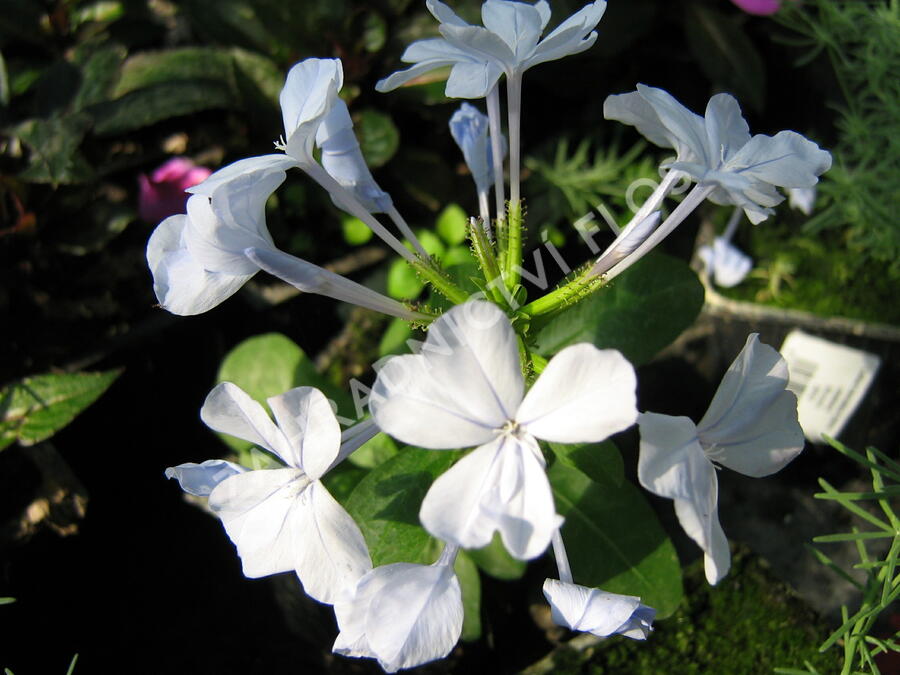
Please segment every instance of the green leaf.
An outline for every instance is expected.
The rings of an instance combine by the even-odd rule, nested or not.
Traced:
[[[348,462],[344,462],[327,473],[322,479],[322,481],[330,493],[341,505],[345,505],[353,491],[359,483],[368,473],[368,471],[353,465]]]
[[[381,50],[385,45],[387,38],[388,25],[384,18],[376,12],[372,11],[365,14],[364,26],[361,38],[362,45],[365,50],[370,53],[375,53]]]
[[[404,320],[399,318],[394,318],[389,324],[379,343],[379,357],[383,357],[388,355],[409,353],[409,349],[406,341],[413,337],[413,332],[408,323]]]
[[[479,568],[492,577],[504,580],[512,580],[521,578],[527,568],[527,563],[514,558],[508,553],[503,544],[499,533],[495,533],[490,544],[480,549],[468,550],[466,552]]]
[[[692,270],[683,261],[655,251],[647,256],[611,283],[553,318],[536,333],[536,347],[538,352],[547,356],[554,354],[566,346],[581,342],[590,342],[600,348],[618,348],[635,366],[644,363],[677,338],[679,334],[693,322],[701,309],[704,297],[703,287]]]
[[[373,468],[395,456],[398,452],[398,448],[392,439],[384,433],[379,433],[369,441],[350,455],[348,460],[356,466],[363,468]]]
[[[0,450],[17,440],[23,445],[32,445],[50,437],[67,425],[102,394],[120,374],[120,370],[92,373],[52,374],[28,377],[5,386],[0,392]]]
[[[82,140],[90,125],[90,119],[87,115],[79,113],[45,119],[31,119],[19,124],[11,133],[29,148],[28,167],[18,175],[22,180],[53,185],[79,183],[87,180],[91,177],[93,170],[79,151]]]
[[[94,106],[91,110],[96,120],[95,130],[100,134],[115,134],[137,129],[169,118],[215,108],[245,110],[257,115],[273,113],[284,78],[273,62],[266,58],[240,49],[225,49],[192,47],[140,53],[128,59],[121,68],[119,80],[111,93],[111,99]]]
[[[399,149],[400,135],[390,116],[382,112],[372,109],[364,109],[354,116],[355,127],[363,155],[370,168],[377,168],[387,163]]]
[[[464,617],[460,639],[464,641],[473,641],[479,639],[482,633],[481,618],[481,588],[478,568],[465,551],[459,551],[454,566],[454,570],[460,583]]]
[[[0,597],[0,605],[4,605],[11,604],[15,602],[16,602],[16,598],[10,597]]]
[[[249,338],[240,343],[227,354],[223,360],[216,378],[217,382],[229,381],[237,385],[255,400],[264,404],[267,398],[281,394],[297,386],[310,386],[318,388],[338,406],[338,415],[355,420],[353,403],[348,394],[333,384],[317,372],[313,363],[298,345],[282,334],[270,333]],[[221,434],[223,441],[238,453],[247,452],[253,445],[241,439]]]
[[[72,107],[76,112],[106,100],[114,86],[127,53],[124,47],[117,45],[102,48],[83,56],[84,62],[81,66],[81,84],[73,101]]]
[[[607,440],[601,443],[574,444],[568,445],[553,443],[547,444],[559,460],[568,466],[579,470],[602,487],[619,488],[624,480],[624,466],[621,455],[612,441]]]
[[[118,99],[95,106],[92,111],[96,121],[95,130],[98,135],[114,135],[146,127],[163,120],[206,110],[220,108],[235,108],[235,98],[229,88],[217,82],[205,80],[179,80],[147,87],[127,94]]]
[[[393,298],[401,300],[412,300],[418,297],[425,285],[425,283],[407,263],[404,259],[398,258],[393,261],[388,269],[387,282],[387,293]]]
[[[639,596],[644,603],[657,609],[659,618],[664,618],[675,611],[682,597],[681,570],[674,547],[660,526],[653,511],[637,488],[627,482],[614,489],[592,481],[584,474],[557,461],[548,471],[558,510],[565,520],[562,530],[576,583],[591,587],[599,587],[610,592]]]
[[[437,551],[432,538],[420,525],[418,515],[422,500],[433,481],[451,465],[459,454],[455,452],[405,447],[394,457],[373,469],[356,487],[345,504],[346,509],[358,524],[366,540],[375,566],[398,562],[429,564],[435,560]]]
[[[712,82],[714,86],[723,88],[734,93],[738,99],[748,104],[759,113],[765,108],[766,81],[764,64],[755,46],[741,26],[746,17],[728,15],[721,11],[695,2],[690,4],[686,22],[687,42],[700,68]]]
[[[345,214],[341,219],[342,230],[345,241],[351,245],[360,245],[366,243],[372,238],[373,234],[372,230],[360,219]]]
[[[465,240],[467,235],[468,217],[465,211],[458,204],[452,203],[446,206],[438,216],[436,223],[436,228],[437,232],[446,243],[450,245],[455,245],[460,244]]]

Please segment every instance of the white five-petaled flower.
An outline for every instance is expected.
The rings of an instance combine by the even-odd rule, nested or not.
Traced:
[[[434,536],[467,549],[488,545],[494,531],[499,531],[508,551],[518,559],[532,559],[543,552],[561,521],[555,509],[538,438],[557,443],[596,442],[628,427],[636,418],[634,369],[616,350],[600,350],[589,344],[576,344],[558,352],[526,395],[515,331],[499,307],[485,302],[471,302],[453,308],[430,326],[428,337],[419,354],[391,358],[381,369],[373,388],[371,407],[377,426],[404,442],[433,450],[478,446],[434,482],[425,498],[420,511],[421,524]]]
[[[277,426],[261,406],[236,385],[226,382],[218,385],[210,392],[201,411],[202,420],[212,429],[247,440],[271,452],[286,464],[285,468],[248,471],[229,463],[215,462],[181,465],[167,470],[167,476],[177,478],[185,490],[194,494],[208,494],[210,507],[222,521],[228,535],[237,548],[245,575],[253,578],[295,570],[307,594],[321,602],[332,603],[346,589],[353,587],[372,567],[367,547],[359,528],[319,480],[338,458],[341,447],[340,428],[327,400],[321,392],[309,387],[299,387],[267,400],[277,420]]]
[[[759,223],[773,213],[771,208],[785,199],[775,188],[811,188],[831,165],[831,155],[795,131],[782,131],[773,136],[759,134],[752,137],[736,100],[728,94],[717,94],[710,99],[704,117],[694,114],[663,90],[639,84],[636,92],[608,97],[604,105],[604,116],[634,126],[654,144],[676,149],[677,158],[668,167],[691,175],[699,184],[715,187],[708,198],[719,205],[732,204],[742,207],[752,223]]]
[[[598,0],[586,6],[567,19],[542,40],[540,36],[550,19],[550,5],[544,0],[531,4],[514,0],[488,0],[482,4],[481,15],[483,26],[469,25],[440,0],[426,0],[427,8],[440,23],[439,29],[443,37],[420,40],[410,45],[401,57],[403,61],[415,65],[381,80],[376,86],[377,91],[390,91],[426,73],[441,67],[452,66],[445,91],[447,96],[455,98],[483,98],[489,93],[504,72],[510,77],[516,77],[532,66],[586,50],[594,44],[597,34],[594,29],[606,9],[606,0]]]
[[[453,648],[460,636],[464,614],[459,583],[453,569],[457,548],[447,546],[438,561],[431,565],[398,563],[377,567],[361,578],[356,585],[346,590],[333,604],[340,632],[333,646],[333,651],[344,656],[376,658],[386,672],[393,672],[445,657]]]
[[[657,610],[641,603],[638,597],[617,594],[562,581],[547,578],[543,586],[543,593],[551,607],[553,621],[558,625],[566,627],[572,630],[591,633],[599,637],[607,637],[616,633],[635,640],[644,640],[652,630],[652,623]]]
[[[760,477],[777,472],[795,457],[804,447],[803,433],[797,419],[797,402],[794,394],[786,390],[788,371],[786,362],[773,348],[759,342],[757,334],[751,334],[741,352],[726,373],[703,419],[696,426],[688,417],[675,417],[653,413],[642,413],[638,419],[641,437],[638,474],[641,485],[655,494],[674,500],[676,514],[684,530],[704,551],[705,572],[708,582],[714,585],[726,575],[730,565],[730,554],[727,541],[718,520],[718,484],[715,465],[724,466],[749,476]]]

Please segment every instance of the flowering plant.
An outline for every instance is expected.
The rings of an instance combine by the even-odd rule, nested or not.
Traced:
[[[166,472],[192,494],[208,497],[251,578],[293,570],[309,596],[333,607],[339,628],[333,650],[341,655],[375,658],[388,673],[447,656],[477,613],[475,564],[489,574],[536,559],[552,548],[558,573],[543,584],[554,622],[573,630],[645,640],[655,618],[672,612],[681,593],[680,572],[672,547],[640,493],[623,478],[622,459],[608,437],[637,423],[641,432],[640,483],[650,491],[673,500],[680,524],[704,551],[710,584],[728,573],[728,545],[717,519],[717,464],[759,477],[778,470],[803,448],[794,398],[786,389],[786,365],[777,353],[751,336],[700,422],[637,411],[635,361],[645,360],[683,329],[682,319],[663,320],[664,330],[646,331],[647,299],[672,305],[654,296],[684,282],[683,268],[650,252],[704,201],[734,205],[755,224],[766,220],[783,197],[777,188],[811,188],[830,164],[830,155],[794,131],[752,136],[735,99],[726,93],[713,96],[701,118],[662,90],[643,85],[605,100],[605,116],[634,126],[653,143],[676,151],[659,184],[604,250],[592,242],[597,230],[581,230],[592,256],[573,271],[550,241],[533,251],[534,273],[525,267],[525,211],[520,193],[522,82],[528,68],[591,48],[607,3],[592,2],[541,38],[552,17],[546,1],[485,0],[481,26],[468,24],[439,0],[427,0],[442,37],[417,41],[402,56],[414,65],[379,82],[380,91],[389,91],[437,68],[450,66],[447,96],[486,100],[486,115],[466,102],[449,124],[475,182],[479,214],[467,223],[474,278],[458,278],[429,253],[366,167],[346,104],[340,97],[344,71],[338,59],[306,59],[290,69],[281,96],[284,130],[275,153],[236,161],[190,189],[186,213],[163,219],[148,242],[147,255],[160,305],[177,314],[198,314],[224,302],[261,269],[300,289],[377,311],[427,331],[425,342],[408,341],[413,352],[381,362],[372,388],[356,383],[354,415],[343,430],[322,392],[305,384],[267,399],[275,421],[235,383],[220,383],[208,396],[200,417],[213,429],[252,442],[271,459],[260,469],[216,460],[173,467]],[[265,203],[292,169],[300,169],[328,192],[335,205],[363,222],[432,288],[429,299],[404,303],[280,250],[265,226]],[[384,433],[402,445],[343,495],[332,496],[325,479]],[[602,313],[616,294],[628,301],[621,326]],[[551,289],[543,258],[545,251],[566,277]],[[664,207],[679,183],[695,184],[671,213]],[[506,87],[507,135],[501,133],[501,77]]]

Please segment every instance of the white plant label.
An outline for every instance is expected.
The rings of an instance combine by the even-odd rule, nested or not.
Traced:
[[[838,344],[794,329],[786,338],[780,350],[789,366],[789,388],[798,397],[798,416],[805,435],[811,442],[824,443],[824,436],[837,437],[861,402],[873,380],[880,365],[880,358],[868,352]]]

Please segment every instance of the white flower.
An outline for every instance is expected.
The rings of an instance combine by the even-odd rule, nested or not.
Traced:
[[[792,188],[788,190],[789,206],[800,211],[805,215],[809,216],[812,213],[816,199],[817,191],[815,187],[809,188]]]
[[[371,214],[386,211],[392,206],[390,197],[377,186],[363,158],[346,104],[337,96],[343,84],[342,64],[339,59],[322,59],[310,58],[295,64],[288,73],[280,98],[286,140],[278,145],[286,154],[274,154],[244,159],[220,169],[200,184],[189,189],[191,193],[208,195],[221,186],[248,172],[275,166],[283,170],[298,166],[325,187],[338,207],[352,212],[341,191],[322,181],[323,173],[340,186],[348,190]],[[321,165],[315,160],[314,150],[317,145],[322,151]]]
[[[212,191],[192,195],[187,201],[187,213],[169,217],[158,226],[147,243],[147,259],[154,281],[154,290],[161,306],[177,315],[194,315],[210,310],[238,291],[260,268],[305,292],[323,295],[394,316],[412,320],[423,317],[398,302],[344,277],[278,250],[273,243],[265,222],[265,203],[271,193],[286,177],[280,162],[260,163],[225,182],[214,184]]]
[[[639,84],[637,92],[609,97],[604,106],[605,116],[634,126],[653,143],[676,149],[677,157],[668,167],[689,174],[700,184],[716,187],[708,198],[716,204],[732,204],[742,207],[752,223],[759,223],[773,213],[771,208],[785,199],[775,188],[811,188],[831,165],[831,155],[795,131],[782,131],[774,136],[759,134],[752,137],[736,100],[728,94],[719,94],[712,97],[702,118],[687,109],[665,91]]]
[[[718,520],[718,488],[716,464],[753,477],[762,477],[778,471],[795,457],[804,447],[803,433],[797,420],[797,403],[795,395],[785,389],[788,381],[787,364],[776,350],[759,342],[757,334],[751,334],[739,355],[727,371],[703,419],[696,426],[688,417],[675,417],[653,413],[642,413],[638,419],[641,437],[638,476],[642,485],[655,494],[674,500],[676,514],[684,530],[703,549],[706,577],[710,584],[715,584],[725,576],[730,566],[730,554],[727,541]]]
[[[487,302],[470,302],[453,308],[432,325],[420,354],[392,358],[380,369],[370,404],[377,426],[404,442],[426,448],[439,449],[479,446],[434,482],[421,505],[420,520],[432,535],[467,549],[488,545],[494,531],[499,531],[506,547],[515,558],[528,559],[541,555],[561,521],[556,512],[537,438],[559,443],[596,442],[631,425],[636,418],[634,369],[616,350],[600,350],[589,344],[576,344],[558,352],[526,395],[515,332],[502,310]]]
[[[641,603],[638,597],[616,594],[548,578],[543,585],[544,595],[551,607],[552,619],[556,624],[573,630],[590,633],[600,637],[607,637],[617,633],[632,639],[644,640],[652,630],[652,623],[657,610]]]
[[[598,0],[581,9],[541,40],[541,35],[550,18],[550,6],[543,0],[533,4],[511,0],[488,0],[483,3],[481,12],[483,27],[468,24],[460,18],[445,4],[437,0],[426,0],[427,8],[440,23],[439,29],[443,37],[421,40],[410,45],[401,57],[404,62],[415,64],[410,68],[393,74],[376,85],[378,91],[390,91],[423,74],[444,66],[452,66],[446,89],[446,96],[457,98],[481,98],[487,95],[504,72],[512,79],[534,65],[584,51],[594,44],[598,34],[593,30],[606,10],[606,0]]]
[[[160,223],[148,240],[147,259],[154,281],[154,291],[161,305],[170,312],[180,315],[192,315],[208,311],[235,293],[259,270],[259,266],[245,256],[244,252],[247,247],[275,248],[265,223],[264,206],[269,195],[285,178],[284,169],[276,164],[260,165],[253,170],[238,176],[226,186],[211,193],[191,195],[187,203],[187,213],[169,217]]]
[[[218,384],[210,393],[201,409],[201,418],[212,429],[247,440],[271,452],[286,464],[286,468],[248,471],[228,463],[205,462],[201,465],[189,464],[171,468],[165,474],[177,478],[185,490],[194,494],[208,494],[210,508],[218,515],[241,558],[244,575],[254,578],[287,571],[295,571],[308,594],[320,602],[331,603],[344,589],[352,587],[372,566],[365,542],[357,525],[319,480],[338,459],[341,446],[340,428],[327,400],[321,392],[309,387],[299,387],[267,400],[277,420],[277,426],[260,405],[233,383]]]
[[[386,673],[417,666],[447,656],[458,640],[461,632],[464,614],[459,583],[453,569],[456,548],[447,547],[439,560],[432,565],[397,563],[375,568],[362,577],[355,586],[344,593],[333,605],[340,631],[332,650],[345,656],[376,658]]]
[[[741,251],[727,239],[723,237],[716,237],[712,246],[703,246],[698,249],[698,254],[706,267],[707,274],[711,276],[718,286],[728,288],[736,286],[745,278],[752,268],[753,264],[752,259]]]

